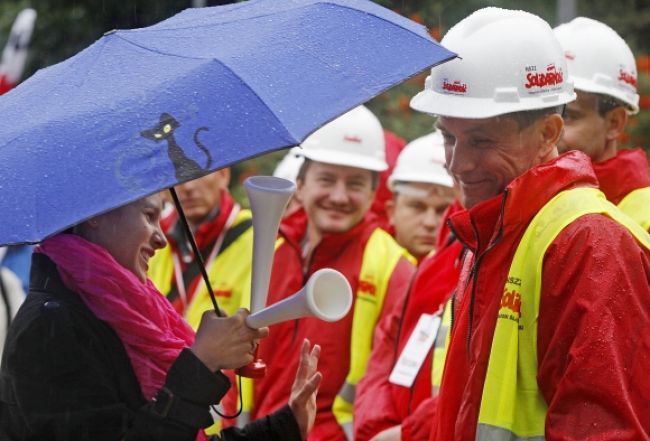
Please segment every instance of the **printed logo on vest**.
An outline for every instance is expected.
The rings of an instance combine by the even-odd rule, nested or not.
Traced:
[[[376,285],[373,283],[369,281],[359,280],[358,285],[358,290],[359,292],[363,292],[371,295],[374,296],[376,295]]]
[[[508,290],[507,285],[504,289],[500,304],[500,308],[498,316],[499,319],[507,319],[518,323],[521,316],[521,295],[516,289]],[[523,329],[523,326],[519,325],[519,330]]]
[[[214,293],[216,297],[219,297],[228,298],[232,297],[232,291],[230,290],[215,290]]]
[[[377,289],[375,284],[369,281],[359,280],[357,289],[358,299],[365,300],[374,303],[378,302],[376,298]]]

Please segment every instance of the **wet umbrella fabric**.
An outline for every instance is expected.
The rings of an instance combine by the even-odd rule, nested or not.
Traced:
[[[34,243],[83,220],[165,188],[262,153],[295,145],[324,123],[428,67],[455,57],[429,37],[425,28],[366,0],[255,0],[226,6],[188,10],[148,28],[110,32],[80,53],[62,63],[43,70],[0,99],[0,244]]]

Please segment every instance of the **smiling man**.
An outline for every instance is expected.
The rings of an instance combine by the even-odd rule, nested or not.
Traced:
[[[306,337],[322,348],[320,363],[323,378],[317,399],[318,414],[310,440],[344,440],[351,435],[352,411],[356,385],[365,371],[372,344],[374,329],[382,314],[403,298],[414,270],[404,251],[385,231],[378,227],[370,210],[378,180],[378,172],[387,168],[384,158],[384,135],[378,119],[366,108],[362,106],[352,110],[315,132],[302,144],[305,160],[298,174],[296,195],[303,208],[284,219],[280,228],[280,238],[275,255],[267,304],[272,304],[298,291],[315,271],[325,267],[335,268],[346,276],[354,294],[354,306],[345,318],[329,324],[314,318],[304,318],[270,327],[273,338],[260,344],[259,356],[267,363],[266,377],[255,381],[252,417],[257,418],[283,405],[290,391],[291,379],[288,374],[298,361],[291,351]]]
[[[564,50],[571,80],[576,84],[577,100],[568,104],[564,116],[565,130],[558,146],[561,152],[573,149],[582,151],[590,157],[602,190],[609,200],[641,224],[646,230],[650,230],[650,168],[646,154],[642,149],[618,149],[618,142],[625,130],[629,115],[638,113],[637,73],[634,56],[625,41],[610,27],[593,19],[578,17],[570,22],[557,27],[554,31]]]
[[[644,230],[609,202],[599,190],[589,157],[575,150],[558,157],[557,145],[563,129],[562,106],[575,98],[568,76],[563,52],[548,24],[533,14],[487,7],[474,13],[449,30],[441,44],[460,55],[454,61],[432,68],[423,92],[414,97],[411,107],[438,117],[436,126],[443,133],[448,170],[459,184],[464,209],[451,217],[449,226],[468,251],[454,297],[452,327],[430,440],[546,439],[649,439],[648,405],[650,357],[645,356],[650,348],[650,238]]]

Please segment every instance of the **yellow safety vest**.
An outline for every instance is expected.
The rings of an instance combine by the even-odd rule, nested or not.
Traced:
[[[374,331],[382,310],[387,288],[395,267],[401,257],[410,258],[409,254],[401,247],[395,241],[388,233],[378,228],[371,235],[365,247],[359,276],[352,324],[349,371],[345,382],[334,401],[332,410],[337,420],[350,440],[352,439],[352,423],[353,405],[357,384],[365,373],[368,360],[371,352]]]
[[[624,212],[642,226],[646,231],[650,230],[650,186],[632,191],[621,200],[618,205],[619,209]]]
[[[629,217],[608,201],[600,191],[592,188],[577,188],[559,193],[540,210],[526,230],[515,253],[504,288],[491,349],[480,409],[476,440],[481,441],[506,439],[514,441],[525,440],[545,440],[545,418],[548,407],[537,385],[537,329],[542,277],[542,267],[546,250],[562,230],[576,219],[586,214],[597,213],[606,215],[629,230],[641,245],[650,249],[650,235]]]
[[[241,307],[250,308],[250,287],[253,231],[250,227],[244,232],[240,235],[222,252],[216,256],[208,269],[208,275],[220,308],[230,315],[234,314]],[[174,271],[174,264],[171,246],[167,245],[164,249],[158,251],[150,261],[149,277],[162,294],[170,292]],[[203,313],[213,308],[210,298],[204,283],[200,281],[201,288],[193,297],[185,313],[185,318],[193,329],[197,329]],[[241,210],[234,219],[231,229],[251,218],[251,212],[247,210]]]

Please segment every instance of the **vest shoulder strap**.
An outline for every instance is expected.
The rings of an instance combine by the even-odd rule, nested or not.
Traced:
[[[395,268],[400,258],[409,256],[384,229],[377,228],[371,235],[367,242],[364,250],[355,298],[351,337],[350,358],[350,367],[345,382],[333,404],[333,410],[338,422],[346,429],[352,420],[352,408],[356,391],[356,385],[365,372],[372,347],[372,342],[374,330],[382,310],[389,282]]]

